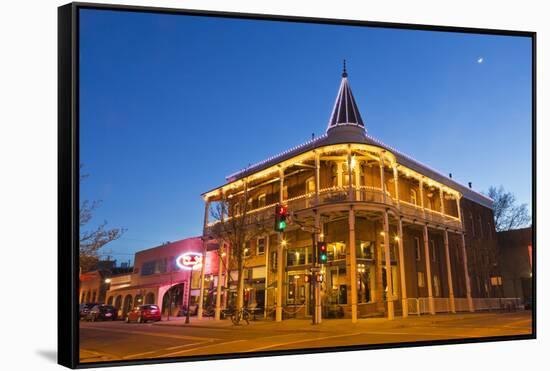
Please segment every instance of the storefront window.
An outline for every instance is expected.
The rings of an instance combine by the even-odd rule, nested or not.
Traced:
[[[338,241],[340,242],[333,242],[328,244],[327,247],[327,261],[344,260],[346,257],[346,244],[342,241]]]
[[[332,267],[329,269],[327,269],[327,294],[328,304],[347,304],[347,284],[346,267]]]
[[[287,252],[287,266],[301,265],[306,264],[306,259],[307,249],[305,248],[296,248],[294,249],[288,249]]]
[[[288,276],[287,303],[293,305],[303,305],[305,302],[305,286],[304,275],[290,272],[289,271]]]
[[[371,301],[370,286],[370,265],[363,263],[359,263],[357,266],[357,298],[358,303],[367,303]]]
[[[357,254],[357,258],[360,259],[374,259],[374,248],[375,244],[374,241],[362,241],[360,240],[356,242]]]

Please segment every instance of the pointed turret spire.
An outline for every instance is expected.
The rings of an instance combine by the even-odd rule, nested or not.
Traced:
[[[354,127],[362,129],[364,132],[364,125],[348,81],[348,75],[346,67],[346,62],[344,59],[343,66],[342,79],[331,117],[328,125],[327,132],[334,128],[346,126],[347,127]]]

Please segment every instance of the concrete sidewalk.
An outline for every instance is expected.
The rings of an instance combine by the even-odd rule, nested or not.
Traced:
[[[191,317],[189,325],[185,323],[185,317],[170,318],[170,321],[164,320],[153,324],[157,326],[190,327],[196,328],[227,329],[253,328],[256,329],[260,328],[265,331],[274,330],[294,330],[309,331],[314,330],[325,331],[329,331],[335,328],[358,328],[367,327],[372,328],[383,327],[387,329],[421,325],[426,326],[435,325],[439,323],[450,323],[454,321],[462,321],[466,319],[489,319],[504,313],[498,312],[477,312],[475,313],[468,313],[425,315],[418,316],[412,315],[406,318],[398,317],[391,321],[384,318],[368,318],[360,319],[355,323],[351,323],[351,319],[324,319],[321,324],[316,325],[312,325],[311,319],[288,319],[281,322],[277,322],[270,320],[259,319],[255,321],[250,321],[248,325],[244,322],[239,325],[234,325],[229,318],[217,321],[210,317],[206,317],[200,320],[195,317]]]

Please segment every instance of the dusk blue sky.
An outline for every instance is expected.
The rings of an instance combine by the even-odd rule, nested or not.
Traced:
[[[80,25],[80,157],[89,178],[81,185],[81,198],[102,200],[102,205],[95,213],[94,222],[108,221],[110,227],[127,227],[126,235],[105,248],[118,261],[132,260],[134,251],[201,234],[204,208],[200,194],[224,183],[226,175],[299,144],[325,132],[341,78],[342,60],[347,59],[350,84],[369,134],[445,174],[452,172],[454,179],[464,184],[471,181],[475,190],[485,191],[492,185],[502,185],[531,207],[531,42],[529,38],[343,26],[229,19],[81,9]]]

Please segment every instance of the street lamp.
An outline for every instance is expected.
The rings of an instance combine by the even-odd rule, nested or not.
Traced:
[[[203,254],[191,252],[187,252],[177,257],[176,261],[176,265],[180,268],[189,271],[189,274],[187,284],[187,303],[186,318],[185,323],[188,324],[190,315],[190,301],[191,287],[192,273],[195,266],[201,266],[203,263]]]

